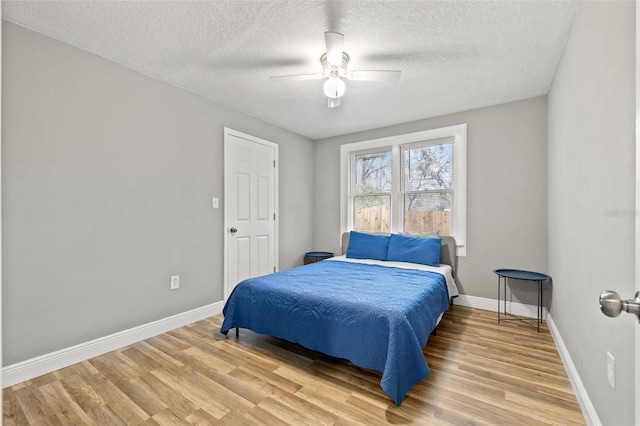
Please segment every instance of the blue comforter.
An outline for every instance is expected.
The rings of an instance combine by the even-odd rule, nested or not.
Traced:
[[[247,328],[257,333],[271,335],[335,357],[346,358],[357,366],[382,372],[381,387],[399,406],[409,389],[428,375],[429,371],[422,350],[441,313],[447,310],[449,299],[444,277],[439,273],[337,261],[323,261],[264,276],[248,279],[238,284],[230,296],[223,310],[224,321],[220,331],[226,335],[231,328]]]

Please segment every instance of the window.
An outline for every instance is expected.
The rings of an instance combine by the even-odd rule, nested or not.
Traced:
[[[403,205],[403,232],[416,234],[439,231],[440,235],[452,235],[453,178],[453,137],[401,146],[401,157],[403,177],[401,181],[401,193]]]
[[[381,151],[363,152],[358,152],[351,155],[351,169],[353,173],[352,180],[351,197],[353,216],[353,229],[368,232],[378,232],[391,233],[391,193],[392,185],[391,148],[386,148]]]
[[[342,164],[341,213],[341,226],[343,231],[354,229],[367,232],[393,232],[422,233],[439,231],[441,235],[453,235],[456,240],[458,256],[466,256],[466,123],[462,125],[343,145],[341,149]]]

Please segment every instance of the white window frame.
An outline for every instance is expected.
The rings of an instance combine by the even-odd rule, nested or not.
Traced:
[[[467,193],[467,123],[463,124],[377,139],[363,141],[341,145],[340,151],[341,159],[340,209],[341,213],[340,225],[341,233],[353,229],[353,206],[350,201],[351,195],[351,157],[353,153],[387,147],[391,147],[392,158],[391,233],[401,232],[403,227],[403,213],[404,205],[401,199],[401,147],[414,143],[427,141],[432,139],[453,138],[453,222],[453,236],[456,241],[456,254],[460,257],[466,257],[466,221],[467,211],[466,207]]]

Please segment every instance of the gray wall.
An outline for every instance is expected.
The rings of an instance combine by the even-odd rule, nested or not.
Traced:
[[[606,425],[634,425],[634,402],[638,404],[639,396],[634,397],[634,328],[638,320],[627,313],[616,319],[606,318],[598,309],[598,294],[608,288],[618,291],[625,298],[632,297],[634,290],[634,266],[637,259],[634,255],[635,105],[635,11],[633,2],[582,2],[579,9],[548,98],[549,119],[548,128],[548,196],[549,269],[554,281],[554,302],[552,316],[602,423]],[[616,390],[611,389],[607,383],[606,356],[608,350],[616,359]]]
[[[547,272],[546,202],[546,96],[532,99],[475,110],[374,130],[316,141],[314,146],[316,170],[315,185],[315,206],[314,249],[339,252],[340,214],[340,144],[408,133],[464,123],[468,124],[467,256],[458,259],[459,283],[461,294],[488,298],[497,298],[497,277],[491,272],[497,268],[521,268]],[[536,305],[536,287],[516,282],[513,301]]]
[[[7,365],[222,300],[223,240],[223,209],[211,209],[211,196],[223,197],[223,129],[224,125],[280,144],[280,269],[301,264],[304,252],[311,249],[313,212],[313,143],[309,139],[252,118],[93,55],[4,21],[2,28],[2,105],[3,363]],[[181,289],[169,292],[169,276],[181,275]]]

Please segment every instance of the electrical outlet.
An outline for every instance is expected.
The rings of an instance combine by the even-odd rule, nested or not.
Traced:
[[[170,285],[170,290],[174,290],[179,288],[180,283],[179,282],[180,277],[178,276],[171,276]]]
[[[609,383],[613,390],[614,388],[615,390],[615,359],[611,354],[611,353],[607,351],[607,378]]]

